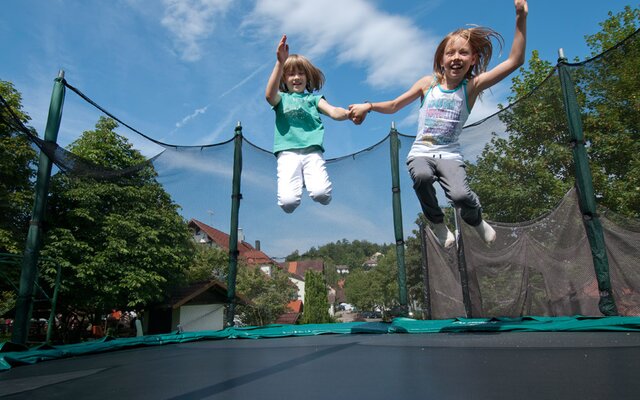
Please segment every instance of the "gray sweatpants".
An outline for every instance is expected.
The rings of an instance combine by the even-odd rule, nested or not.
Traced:
[[[482,211],[480,202],[477,195],[470,189],[466,177],[466,168],[463,162],[458,160],[443,159],[436,157],[416,157],[407,162],[409,173],[414,183],[413,187],[420,202],[423,212],[428,220],[434,223],[442,223],[444,219],[444,214],[438,203],[434,184],[437,180],[443,189],[446,196],[460,212],[462,219],[471,226],[478,226],[482,221]]]

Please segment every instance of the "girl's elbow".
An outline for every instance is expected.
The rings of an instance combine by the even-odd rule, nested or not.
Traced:
[[[275,106],[276,100],[276,96],[275,96],[268,94],[265,96],[265,100],[272,106]]]

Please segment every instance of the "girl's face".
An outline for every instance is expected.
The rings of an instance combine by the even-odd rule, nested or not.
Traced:
[[[290,93],[304,93],[307,85],[307,78],[305,72],[301,69],[295,67],[285,73],[285,84],[287,88]]]
[[[452,81],[463,80],[469,70],[477,61],[477,56],[473,51],[467,39],[457,36],[450,40],[445,49],[441,62],[441,64],[444,70],[443,72],[446,79]]]

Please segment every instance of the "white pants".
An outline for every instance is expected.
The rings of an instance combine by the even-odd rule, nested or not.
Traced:
[[[278,195],[278,204],[286,213],[291,213],[300,205],[303,187],[306,187],[310,197],[315,201],[325,205],[331,201],[331,194],[332,186],[325,168],[325,162],[320,151],[309,152],[308,150],[291,150],[278,153],[277,160]]]

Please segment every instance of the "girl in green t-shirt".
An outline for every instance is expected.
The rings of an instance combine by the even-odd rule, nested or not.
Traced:
[[[348,119],[349,114],[348,110],[330,105],[323,96],[313,93],[323,86],[325,79],[322,72],[303,56],[289,53],[286,35],[283,35],[277,47],[277,59],[266,88],[266,99],[276,113],[274,144],[274,153],[277,158],[278,196],[278,205],[287,213],[293,212],[300,203],[304,186],[313,200],[325,205],[331,201],[331,183],[325,168],[323,140],[325,130],[319,114],[323,114],[340,121]]]

